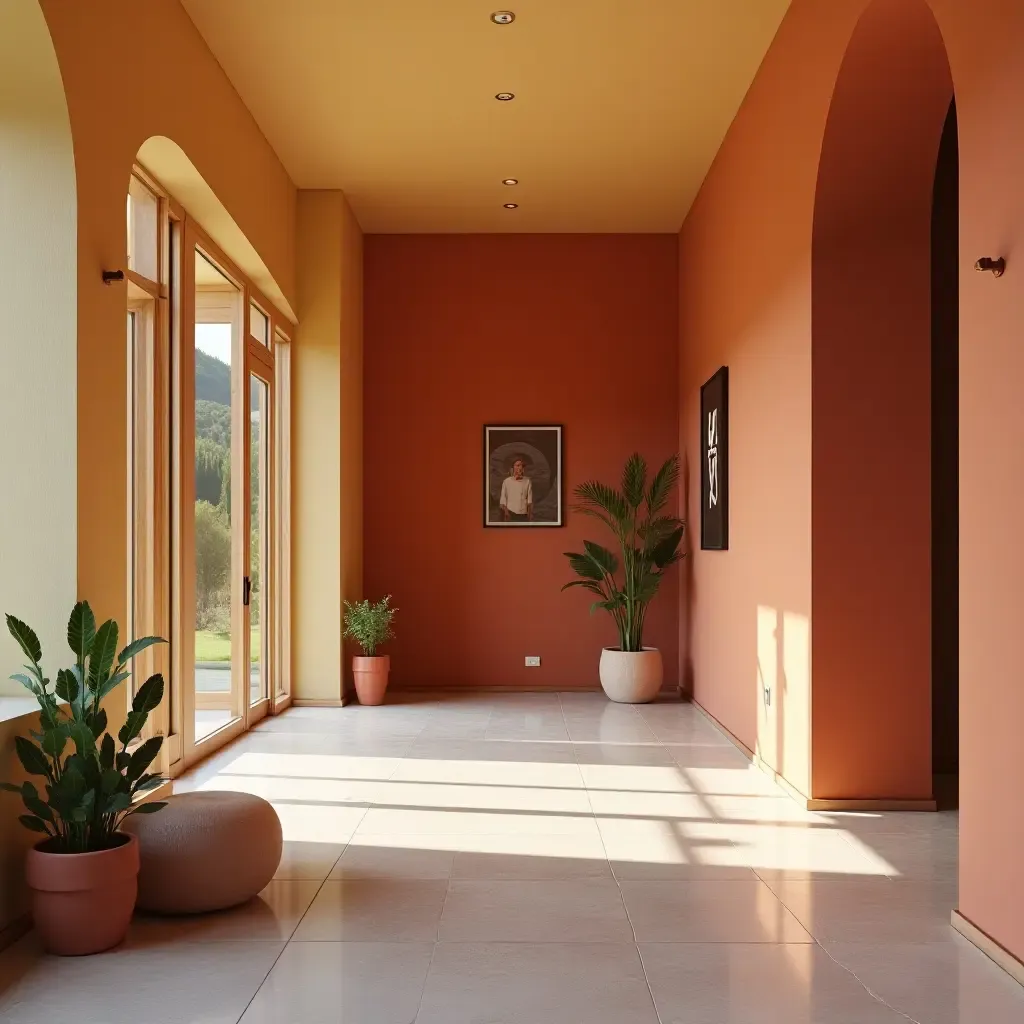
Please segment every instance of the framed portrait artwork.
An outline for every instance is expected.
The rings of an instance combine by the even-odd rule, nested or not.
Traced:
[[[723,366],[702,386],[700,407],[701,423],[701,549],[706,550],[728,550],[728,499],[729,436],[728,429],[728,368]]]
[[[559,425],[486,425],[484,429],[483,503],[485,527],[559,527],[563,525],[563,428]]]

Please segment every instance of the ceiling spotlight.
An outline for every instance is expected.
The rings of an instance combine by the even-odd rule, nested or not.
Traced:
[[[515,98],[515,94],[510,92],[500,92],[495,95],[496,99],[503,102],[511,101]]]
[[[510,11],[496,11],[491,14],[490,18],[495,24],[502,25],[509,25],[515,20],[516,16],[514,12]]]
[[[518,208],[518,203],[505,203],[503,208],[511,210]]]
[[[502,180],[503,185],[509,186],[513,186],[518,184],[518,179],[514,178],[507,178]]]

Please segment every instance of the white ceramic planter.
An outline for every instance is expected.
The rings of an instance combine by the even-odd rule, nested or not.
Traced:
[[[663,664],[660,650],[653,648],[646,648],[638,652],[625,652],[615,648],[603,648],[600,661],[600,680],[605,693],[613,701],[623,703],[642,703],[652,701],[660,690],[663,679]]]

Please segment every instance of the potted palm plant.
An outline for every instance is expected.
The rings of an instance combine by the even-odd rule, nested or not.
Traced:
[[[604,647],[600,661],[600,681],[607,696],[615,702],[636,703],[650,701],[657,695],[663,681],[663,665],[660,650],[642,645],[647,608],[658,592],[666,571],[683,557],[680,546],[685,530],[685,522],[663,512],[680,473],[678,454],[667,460],[647,485],[648,468],[642,456],[636,452],[626,461],[619,490],[594,480],[576,486],[574,511],[602,521],[614,535],[621,557],[599,544],[585,540],[583,553],[566,552],[571,569],[580,577],[561,589],[580,587],[598,596],[590,610],[605,609],[612,616],[618,635],[618,647]]]
[[[388,655],[378,655],[378,648],[394,636],[392,621],[397,610],[390,606],[391,596],[387,595],[375,604],[365,599],[359,602],[345,602],[344,635],[354,639],[363,651],[363,656],[355,656],[352,663],[355,688],[360,705],[379,705],[383,703],[389,676],[390,660]]]
[[[137,743],[149,715],[162,701],[164,685],[161,675],[152,676],[138,688],[116,740],[108,731],[103,699],[129,678],[134,657],[162,639],[153,636],[137,639],[118,652],[118,626],[111,619],[97,627],[90,605],[81,601],[72,611],[66,636],[76,659],[71,668],[58,670],[54,684],[43,674],[41,645],[33,629],[12,615],[6,617],[9,630],[29,662],[25,672],[11,676],[31,691],[39,703],[40,731],[15,738],[17,755],[27,776],[43,779],[42,795],[31,780],[18,785],[3,783],[1,788],[20,794],[27,812],[19,818],[24,827],[45,837],[29,852],[26,868],[34,922],[48,951],[61,955],[83,955],[108,949],[123,940],[135,906],[139,863],[137,840],[119,829],[126,815],[155,812],[165,805],[159,802],[138,803],[136,799],[164,781],[148,769],[161,749],[162,737],[156,736]]]

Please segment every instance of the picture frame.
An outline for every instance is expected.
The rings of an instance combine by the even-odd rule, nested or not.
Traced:
[[[700,483],[701,517],[701,550],[724,551],[729,548],[729,462],[728,367],[722,365],[701,388],[700,405],[701,470]]]
[[[483,427],[483,524],[485,528],[556,528],[565,525],[563,427],[559,424],[490,424]]]

